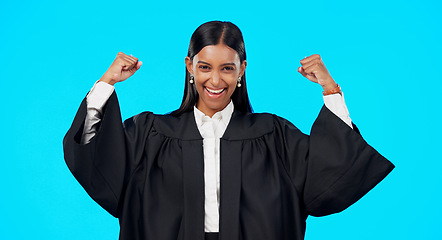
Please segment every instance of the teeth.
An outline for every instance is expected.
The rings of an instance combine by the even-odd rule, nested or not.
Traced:
[[[218,94],[220,93],[225,89],[213,90],[206,87],[207,90],[211,93]]]

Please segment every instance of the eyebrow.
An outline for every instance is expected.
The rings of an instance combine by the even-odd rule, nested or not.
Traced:
[[[222,66],[231,65],[236,66],[235,63],[225,63],[220,66]],[[212,65],[208,63],[203,61],[198,61],[198,63],[206,64],[211,66]]]

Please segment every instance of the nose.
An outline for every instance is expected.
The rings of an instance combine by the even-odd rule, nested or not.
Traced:
[[[212,75],[211,76],[211,82],[214,87],[218,86],[220,84],[221,80],[221,76],[219,72],[220,71],[213,71]]]

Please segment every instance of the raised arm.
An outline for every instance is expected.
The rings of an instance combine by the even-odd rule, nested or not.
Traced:
[[[350,127],[353,128],[353,126],[347,107],[345,103],[344,97],[338,85],[331,76],[324,64],[319,54],[315,54],[301,60],[300,62],[302,66],[298,67],[298,72],[302,74],[306,78],[313,82],[317,83],[321,85],[324,91],[324,102],[326,107],[343,121]]]
[[[64,152],[66,163],[75,177],[93,199],[114,216],[118,217],[118,210],[124,196],[124,190],[130,175],[139,162],[139,158],[133,157],[141,155],[138,151],[142,152],[143,148],[136,148],[137,144],[142,146],[152,120],[151,115],[147,114],[126,120],[123,126],[118,101],[111,85],[124,80],[133,75],[140,67],[142,63],[133,57],[120,53],[100,81],[95,85],[86,98],[81,104],[72,124],[63,141]],[[98,90],[104,86],[105,91]]]
[[[113,85],[118,82],[124,81],[135,73],[141,66],[143,63],[133,56],[129,56],[121,52],[119,52],[113,63],[97,83],[93,87],[87,96],[86,100],[87,106],[87,112],[83,132],[81,139],[81,144],[85,144],[89,143],[96,133],[102,117],[104,105],[106,104],[114,89]]]
[[[395,166],[387,160],[372,147],[368,145],[358,132],[345,127],[339,120],[339,118],[352,128],[351,120],[348,116],[348,111],[345,105],[342,92],[326,68],[320,56],[316,54],[305,58],[300,61],[302,66],[298,68],[298,72],[311,81],[320,84],[324,91],[324,100],[326,107],[322,109],[312,128],[309,140],[308,166],[306,173],[304,193],[304,200],[307,213],[314,216],[322,216],[338,212],[343,210],[355,202],[379,183]]]

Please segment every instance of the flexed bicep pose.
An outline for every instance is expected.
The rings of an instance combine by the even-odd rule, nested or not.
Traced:
[[[64,139],[65,160],[73,174],[92,198],[111,214],[120,219],[120,239],[158,239],[162,240],[183,239],[187,240],[220,239],[226,240],[245,239],[304,239],[305,221],[308,215],[321,216],[341,211],[355,202],[382,180],[394,167],[391,163],[365,142],[350,119],[341,90],[329,73],[318,54],[303,58],[298,71],[306,78],[323,86],[324,104],[309,135],[304,134],[288,121],[276,115],[264,113],[253,113],[247,93],[246,74],[247,62],[243,38],[239,29],[230,22],[213,21],[203,24],[193,33],[185,60],[186,70],[183,101],[180,108],[168,114],[160,115],[144,112],[122,122],[114,84],[125,80],[139,70],[142,64],[136,57],[120,53],[101,79],[94,86],[82,103],[72,125]]]

